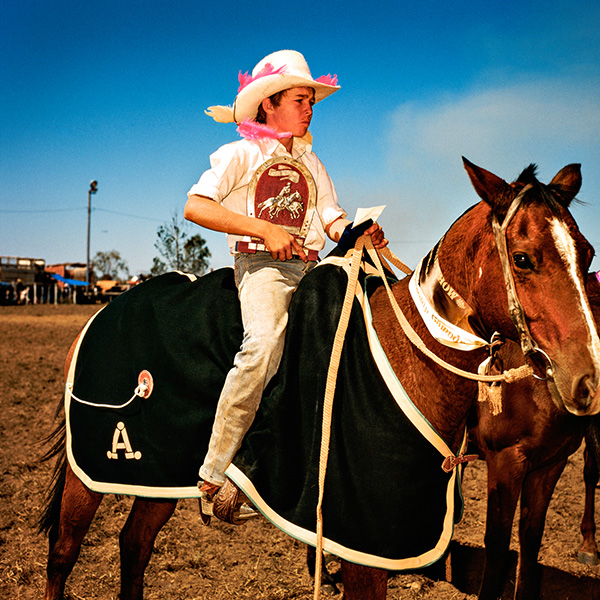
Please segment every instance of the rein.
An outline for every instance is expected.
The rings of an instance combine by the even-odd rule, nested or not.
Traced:
[[[504,381],[510,383],[533,374],[533,370],[529,365],[524,365],[514,369],[510,369],[498,375],[484,375],[463,370],[448,363],[439,357],[425,345],[423,341],[415,331],[408,321],[400,308],[385,276],[378,252],[375,251],[371,241],[368,239],[364,244],[369,254],[375,263],[378,271],[382,279],[387,292],[390,303],[394,312],[403,331],[410,341],[423,353],[439,365],[451,372],[462,377],[472,380],[489,383]],[[385,249],[384,255],[388,253],[393,256],[390,250]]]

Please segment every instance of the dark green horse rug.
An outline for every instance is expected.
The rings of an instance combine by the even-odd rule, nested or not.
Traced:
[[[151,279],[116,298],[92,318],[80,338],[66,385],[67,446],[69,462],[77,476],[93,491],[159,498],[197,497],[198,470],[206,452],[219,392],[243,337],[240,312],[232,269],[224,268],[199,278],[175,272]],[[371,324],[368,300],[369,290],[381,283],[378,277],[364,277],[355,299],[338,372],[323,502],[324,549],[352,562],[392,570],[412,569],[431,564],[443,555],[451,540],[454,524],[462,514],[459,468],[447,473],[440,467],[444,458],[452,454],[410,401],[388,363]],[[347,284],[346,271],[335,263],[341,259],[326,259],[303,280],[292,300],[285,349],[278,375],[269,383],[254,423],[228,474],[272,523],[296,539],[316,546],[316,513],[323,404],[330,355]]]

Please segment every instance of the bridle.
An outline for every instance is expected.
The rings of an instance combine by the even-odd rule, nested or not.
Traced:
[[[512,201],[501,226],[497,214],[492,213],[492,227],[498,252],[500,258],[508,299],[509,314],[518,333],[521,346],[524,356],[528,357],[536,353],[543,354],[548,364],[544,377],[533,374],[535,378],[542,380],[553,379],[553,364],[549,356],[540,348],[532,337],[525,319],[525,312],[517,294],[514,278],[510,266],[510,258],[508,252],[506,232],[509,224],[520,206],[525,195],[533,186],[528,183]]]

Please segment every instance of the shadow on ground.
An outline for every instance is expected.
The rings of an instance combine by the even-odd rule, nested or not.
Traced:
[[[578,577],[555,568],[542,565],[542,581],[541,600],[576,599],[600,600],[600,580],[592,577]],[[478,594],[485,558],[483,549],[464,545],[453,542],[451,548],[452,584],[461,591],[468,594]],[[506,583],[501,600],[512,600],[514,593],[517,553],[513,551],[510,557],[510,564],[507,570]]]

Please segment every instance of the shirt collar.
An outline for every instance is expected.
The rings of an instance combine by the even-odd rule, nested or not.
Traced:
[[[308,132],[302,137],[294,137],[291,156],[295,159],[299,159],[304,154],[312,151],[312,133]],[[272,155],[290,155],[279,140],[265,138],[256,143],[258,143],[263,146],[266,153]]]

